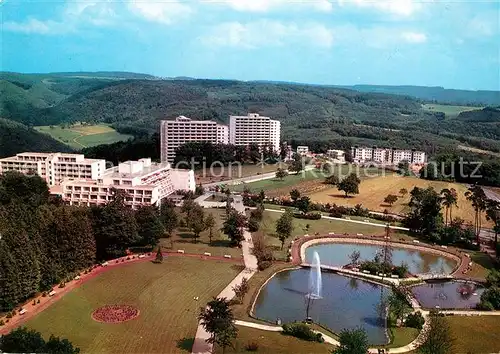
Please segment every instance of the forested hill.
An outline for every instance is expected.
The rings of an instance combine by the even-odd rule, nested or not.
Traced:
[[[19,123],[0,118],[0,158],[14,155],[17,153],[26,151],[43,152],[59,151],[60,152],[70,152],[71,150],[68,146],[57,141],[46,135],[40,133],[31,128],[25,126]]]
[[[52,125],[77,121],[110,123],[120,132],[137,136],[150,135],[158,130],[159,120],[182,115],[199,119],[213,119],[227,124],[229,115],[256,112],[282,121],[282,140],[307,142],[320,141],[336,142],[342,141],[344,145],[361,144],[407,148],[420,148],[430,153],[449,146],[470,145],[487,150],[500,151],[500,125],[488,121],[474,120],[466,125],[461,120],[438,111],[429,111],[422,106],[422,101],[408,96],[360,92],[343,88],[311,85],[220,80],[175,79],[161,80],[153,78],[143,78],[143,74],[109,73],[18,74],[14,73],[2,73],[0,77],[0,116],[28,125]]]
[[[361,92],[374,92],[390,94],[407,95],[422,100],[426,101],[460,105],[495,106],[500,105],[500,91],[492,91],[480,90],[478,91],[466,90],[446,89],[442,87],[410,86],[394,86],[372,85],[356,85],[352,86],[341,86]]]

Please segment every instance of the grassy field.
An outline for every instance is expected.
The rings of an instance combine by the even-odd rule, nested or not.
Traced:
[[[472,353],[477,354],[496,353],[500,352],[500,319],[496,316],[451,316],[446,318],[451,327],[453,335],[455,339],[455,345],[453,353],[460,354]]]
[[[430,104],[424,104],[422,108],[427,111],[432,112],[444,112],[447,117],[452,118],[458,116],[461,112],[468,111],[479,110],[483,108],[481,107],[464,106],[452,105]]]
[[[76,125],[66,128],[59,126],[39,126],[35,127],[36,130],[49,135],[55,139],[77,149],[104,144],[109,144],[121,141],[127,140],[133,136],[118,133],[110,126],[103,124],[93,125],[89,126],[85,125]]]
[[[48,337],[51,333],[68,339],[81,349],[83,353],[185,353],[190,352],[197,325],[197,317],[200,308],[227,285],[241,269],[233,264],[227,262],[176,257],[167,257],[161,265],[148,262],[126,265],[104,273],[75,289],[27,323],[28,327],[36,329]],[[108,304],[126,304],[138,307],[141,315],[136,319],[119,324],[107,324],[95,322],[91,317],[92,310]],[[199,296],[199,301],[192,300],[195,296]]]
[[[238,326],[238,336],[236,340],[233,344],[234,348],[227,347],[225,353],[250,353],[246,350],[246,346],[250,343],[256,343],[258,347],[257,353],[276,354],[298,353],[325,354],[330,353],[334,347],[330,345],[311,342],[298,339],[294,337],[286,336],[278,332],[271,332],[240,326]],[[223,351],[218,347],[214,353],[221,354]]]
[[[461,184],[436,181],[430,181],[413,177],[403,177],[395,175],[386,175],[388,176],[369,179],[362,181],[359,187],[360,194],[346,198],[344,197],[344,193],[334,188],[330,188],[317,193],[310,194],[310,199],[316,202],[331,203],[353,206],[357,204],[361,204],[370,210],[381,211],[387,210],[392,213],[405,213],[409,211],[407,204],[410,199],[409,193],[404,197],[400,197],[399,190],[404,188],[410,191],[415,187],[425,188],[429,186],[433,187],[438,192],[444,188],[456,188],[458,195],[458,207],[453,208],[452,217],[460,217],[467,221],[474,222],[474,211],[469,201],[467,201],[464,195],[467,189],[466,185]],[[384,204],[383,200],[389,194],[394,194],[399,196],[398,201],[391,206]],[[485,219],[483,214],[483,227],[493,225]]]
[[[219,166],[210,168],[202,169],[195,171],[196,183],[211,183],[230,179],[246,177],[261,174],[263,174],[276,171],[279,167],[286,167],[285,164],[253,164],[240,165],[234,164],[230,166],[220,167]]]
[[[160,245],[165,249],[169,249],[176,250],[181,249],[188,253],[193,253],[202,254],[205,252],[209,252],[213,256],[219,256],[230,255],[234,258],[242,258],[242,252],[240,248],[230,247],[230,240],[220,230],[225,217],[225,209],[215,209],[211,208],[204,210],[206,216],[211,212],[214,216],[216,221],[216,225],[213,229],[213,237],[211,246],[209,243],[209,230],[202,232],[199,239],[195,243],[192,237],[192,232],[186,228],[179,228],[174,234],[172,238],[173,242],[173,248],[171,248],[171,239],[160,239]]]
[[[266,244],[273,247],[275,251],[275,257],[278,259],[285,259],[287,250],[290,242],[293,238],[307,234],[312,235],[316,233],[325,234],[332,232],[343,234],[345,233],[354,234],[361,233],[365,235],[385,235],[385,228],[381,227],[353,223],[334,220],[323,219],[317,220],[293,219],[294,230],[290,239],[286,240],[284,249],[281,251],[281,244],[275,230],[276,222],[282,214],[277,212],[265,211],[264,216],[259,231],[254,234],[259,234],[265,237]],[[401,231],[393,230],[392,237],[397,238],[410,238],[407,234]],[[305,228],[307,224],[310,228]]]

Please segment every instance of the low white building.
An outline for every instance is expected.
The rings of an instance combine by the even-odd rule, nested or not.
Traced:
[[[381,164],[396,165],[403,161],[407,161],[411,164],[425,164],[426,156],[425,152],[413,150],[405,150],[389,148],[363,147],[355,146],[351,148],[351,152],[354,162],[358,163],[371,162],[376,162]]]
[[[308,146],[297,146],[297,149],[296,150],[297,154],[302,155],[302,156],[307,155],[309,151]]]
[[[145,205],[160,205],[163,199],[178,190],[189,190],[194,191],[196,187],[193,170],[172,169],[169,163],[152,163],[149,157],[138,161],[127,161],[105,171],[101,177],[96,180],[87,180],[83,179],[62,181],[60,185],[51,189],[51,193],[60,195],[63,201],[71,205],[78,205],[95,206],[105,204],[114,199],[114,190],[124,191],[126,204],[134,208]]]
[[[327,155],[333,159],[337,162],[344,163],[345,161],[345,152],[344,150],[330,149],[328,150],[327,151]]]

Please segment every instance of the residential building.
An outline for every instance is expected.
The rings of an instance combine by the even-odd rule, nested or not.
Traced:
[[[389,148],[363,147],[353,146],[351,151],[354,162],[360,163],[370,161],[385,164],[396,165],[403,161],[407,161],[411,164],[425,164],[426,156],[425,152],[413,150],[405,150]]]
[[[161,162],[173,162],[175,157],[175,149],[180,146],[188,142],[197,142],[227,143],[228,139],[228,127],[209,120],[193,120],[184,116],[180,116],[173,120],[165,120],[161,121],[160,136],[161,134]]]
[[[254,113],[250,113],[246,116],[230,116],[229,131],[229,144],[242,145],[246,146],[250,144],[255,143],[260,146],[270,143],[274,150],[278,152],[280,151],[280,130],[281,132],[280,122],[264,116]]]
[[[308,146],[298,146],[296,151],[297,153],[298,154],[304,156],[302,155],[307,155],[309,151]]]
[[[158,163],[152,163],[148,157],[137,161],[128,161],[106,170],[100,177],[95,180],[82,179],[78,180],[65,180],[58,186],[52,189],[50,193],[60,195],[63,201],[71,205],[78,205],[95,206],[105,204],[114,199],[114,190],[122,190],[125,194],[125,203],[133,208],[146,205],[161,205],[161,200],[179,190],[195,190],[194,171],[187,170],[172,169],[168,162]]]
[[[346,162],[345,161],[345,151],[343,150],[342,150],[331,149],[327,150],[327,155],[332,158],[336,161],[342,163]]]
[[[87,159],[83,154],[49,153],[25,152],[11,157],[0,159],[0,174],[9,171],[17,171],[25,174],[32,173],[37,174],[46,181],[49,186],[59,185],[64,179],[98,179],[106,169],[106,164],[105,160],[99,159]]]

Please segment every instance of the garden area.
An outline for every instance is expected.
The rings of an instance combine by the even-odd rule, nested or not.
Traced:
[[[81,286],[73,290],[47,309],[26,323],[27,327],[35,329],[47,337],[53,333],[68,339],[83,352],[104,353],[143,353],[152,352],[185,353],[190,352],[198,321],[199,309],[215,296],[241,271],[242,267],[230,262],[197,259],[185,257],[167,256],[160,265],[147,262],[125,265],[108,271],[88,281]],[[92,318],[93,311],[109,305],[126,305],[126,309],[120,311],[121,316],[128,314],[131,319],[119,324],[99,322]]]

